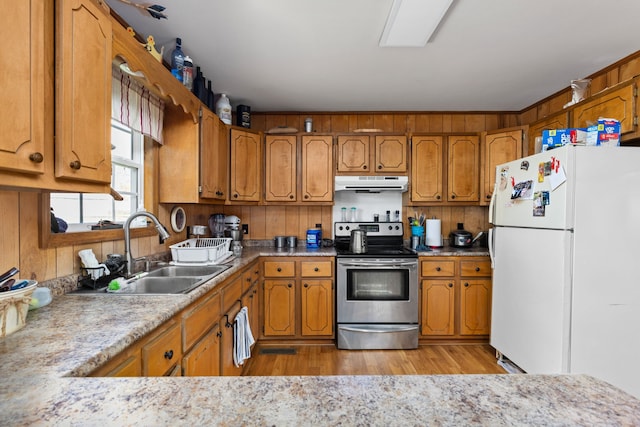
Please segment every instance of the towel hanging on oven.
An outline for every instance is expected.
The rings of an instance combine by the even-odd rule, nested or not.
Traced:
[[[254,338],[252,334],[249,322],[247,306],[244,306],[235,317],[233,326],[234,332],[234,350],[233,355],[234,363],[236,367],[243,365],[245,360],[251,358],[251,350],[250,348],[255,342]]]

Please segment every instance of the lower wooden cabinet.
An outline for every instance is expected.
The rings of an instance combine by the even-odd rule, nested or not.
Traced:
[[[233,359],[234,347],[234,334],[233,321],[238,313],[241,309],[241,302],[236,302],[226,311],[221,320],[220,354],[220,375],[227,376],[239,376],[242,372],[242,366],[236,367]]]
[[[478,340],[487,341],[490,333],[491,305],[491,267],[488,257],[421,257],[420,262],[421,279],[420,316],[421,336],[423,340]]]
[[[150,377],[153,376],[170,376],[175,375],[175,368],[179,365],[182,356],[181,345],[181,336],[179,324],[174,320],[170,320],[147,343],[143,345],[141,349],[142,361],[142,375]]]
[[[269,339],[330,339],[334,337],[335,310],[334,305],[334,259],[327,257],[271,257],[264,259],[263,264],[264,279],[262,297],[262,326],[262,338]]]
[[[183,357],[182,364],[182,370],[183,376],[218,376],[220,373],[220,340],[221,334],[219,324],[216,324],[193,348],[192,350]]]

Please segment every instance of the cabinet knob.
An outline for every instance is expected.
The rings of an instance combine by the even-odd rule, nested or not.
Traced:
[[[441,267],[436,267],[436,271],[439,271],[437,272],[441,271]]]
[[[169,350],[164,353],[164,358],[168,360],[171,360],[173,356],[173,350]]]
[[[436,197],[437,200],[440,200],[441,198],[440,194],[439,196],[438,194]]]
[[[76,161],[71,162],[69,166],[73,169],[78,170],[82,167],[81,162],[78,160],[74,160]]]
[[[277,269],[277,272],[281,272],[282,270],[279,266]]]
[[[292,195],[289,196],[290,199],[294,199],[294,196]]]
[[[451,199],[455,199],[456,198],[455,194],[452,194],[451,197]]]
[[[237,193],[233,195],[234,198],[238,198],[239,196]]]
[[[315,272],[318,272],[319,270],[318,266],[317,268],[316,266],[314,269]]]
[[[308,288],[309,285],[306,283],[303,285],[305,288]]]
[[[364,164],[363,169],[366,170],[367,168],[366,164],[365,166]]]
[[[307,194],[305,194],[304,197],[305,199],[309,199],[310,196]]]
[[[467,287],[469,287],[469,283],[465,282],[464,286]]]
[[[382,165],[378,165],[378,170],[380,170],[384,167]]]
[[[248,296],[250,297],[248,298],[253,299],[254,295],[252,294]]]
[[[479,272],[480,270],[479,266],[478,268],[477,266],[475,269],[476,272]]]
[[[454,286],[452,285],[454,284],[450,283],[449,282],[448,287],[452,288]]]
[[[486,197],[487,200],[490,200],[492,196],[491,194],[487,194]]]
[[[41,163],[43,160],[44,159],[42,154],[38,152],[37,152],[30,154],[29,157],[30,160],[35,163]]]
[[[256,294],[257,293],[257,289],[254,289],[253,292],[253,294]]]
[[[219,330],[216,334],[217,337],[222,337],[222,332],[220,331]]]
[[[250,283],[251,279],[252,278],[248,278],[247,277],[246,282]]]
[[[287,286],[289,287],[287,288],[291,288],[292,286],[292,285],[290,282]]]

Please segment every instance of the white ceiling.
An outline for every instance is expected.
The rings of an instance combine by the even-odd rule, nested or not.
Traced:
[[[214,93],[228,93],[234,107],[238,104],[250,105],[253,111],[517,111],[569,86],[571,80],[585,77],[640,49],[640,0],[630,0],[456,0],[430,42],[424,48],[382,48],[377,45],[393,0],[158,0],[154,2],[166,7],[167,20],[157,20],[117,0],[106,0],[141,36],[153,35],[158,46],[166,45],[166,58],[177,36],[182,38],[183,49],[213,82]]]

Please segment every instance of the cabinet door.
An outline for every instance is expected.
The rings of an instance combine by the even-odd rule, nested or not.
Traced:
[[[295,335],[295,279],[264,279],[264,308],[263,331],[265,336],[288,336]]]
[[[490,331],[491,303],[491,279],[465,279],[461,279],[460,296],[460,335],[489,335]]]
[[[436,279],[430,279],[421,281],[421,334],[425,336],[443,336],[454,335],[455,289],[453,279],[446,280]]]
[[[230,201],[260,201],[260,196],[261,157],[260,142],[260,135],[258,134],[231,128],[230,141],[231,152],[230,171]]]
[[[172,368],[179,364],[182,355],[181,348],[181,335],[179,326],[176,322],[170,321],[165,329],[159,332],[142,347],[143,376],[163,376],[172,371]]]
[[[111,21],[108,13],[91,0],[57,0],[56,5],[57,20],[56,35],[56,125],[55,160],[55,176],[84,181],[111,183],[111,130],[112,32]]]
[[[226,136],[227,130],[223,122],[213,113],[207,109],[202,109],[202,116],[200,124],[200,186],[201,188],[200,197],[221,200],[225,200],[226,196],[225,190],[227,183],[227,140]]]
[[[333,162],[332,137],[327,135],[316,135],[318,136],[303,135],[301,145],[302,188],[301,186],[302,201],[307,202],[329,202],[333,201]]]
[[[295,135],[267,135],[265,138],[265,201],[297,202],[297,139]]]
[[[217,325],[200,340],[188,354],[184,356],[182,362],[183,376],[218,376],[220,372],[220,332],[219,325]]]
[[[447,200],[453,202],[479,202],[480,160],[480,150],[479,137],[474,135],[466,136],[449,136],[448,141],[448,167],[447,178],[448,194]]]
[[[488,205],[491,199],[495,182],[495,170],[497,165],[521,158],[522,154],[523,132],[522,128],[512,130],[494,133],[486,133],[484,136],[483,153],[483,169],[482,192],[483,196],[480,201],[484,205]]]
[[[182,316],[182,347],[185,352],[191,348],[220,318],[220,311],[221,307],[220,294],[218,293],[208,298],[203,298],[203,302],[185,312]]]
[[[333,281],[329,279],[314,279],[302,278],[301,299],[301,334],[304,336],[329,336],[333,335],[333,303],[334,299],[333,294]]]
[[[573,110],[571,123],[572,127],[585,128],[595,123],[600,117],[609,118],[613,118],[620,121],[620,131],[621,135],[634,134],[637,130],[636,115],[636,89],[635,82],[631,81],[620,85],[620,87],[606,91],[576,105]]]
[[[247,307],[248,313],[249,324],[253,337],[257,341],[260,328],[259,325],[259,305],[257,293],[257,283],[254,283],[242,297],[242,306]]]
[[[569,127],[569,119],[568,112],[564,111],[563,112],[549,116],[539,121],[533,123],[528,126],[527,138],[528,140],[528,150],[523,156],[535,154],[536,138],[540,138],[540,148],[542,145],[542,133],[544,130],[559,129],[565,129]]]
[[[220,359],[220,373],[224,376],[237,376],[241,374],[242,370],[242,366],[236,367],[233,360],[234,344],[234,336],[233,323],[236,316],[241,308],[240,302],[238,302],[232,306],[221,319],[221,326]]]
[[[405,135],[391,136],[387,136],[375,135],[375,172],[382,173],[403,173],[407,171],[407,140]]]
[[[370,140],[368,135],[339,135],[337,145],[337,172],[352,172],[365,173],[370,171]]]
[[[443,136],[412,136],[411,177],[411,197],[413,202],[441,202],[443,198],[443,172],[442,167],[444,159],[443,154]]]
[[[45,91],[46,78],[45,67],[45,11],[44,2],[40,0],[27,0],[16,2],[5,0],[2,4],[4,12],[0,24],[0,35],[6,46],[10,46],[12,51],[20,54],[3,54],[0,59],[0,69],[4,70],[0,86],[0,97],[4,105],[0,122],[0,169],[5,169],[33,173],[44,173]]]

